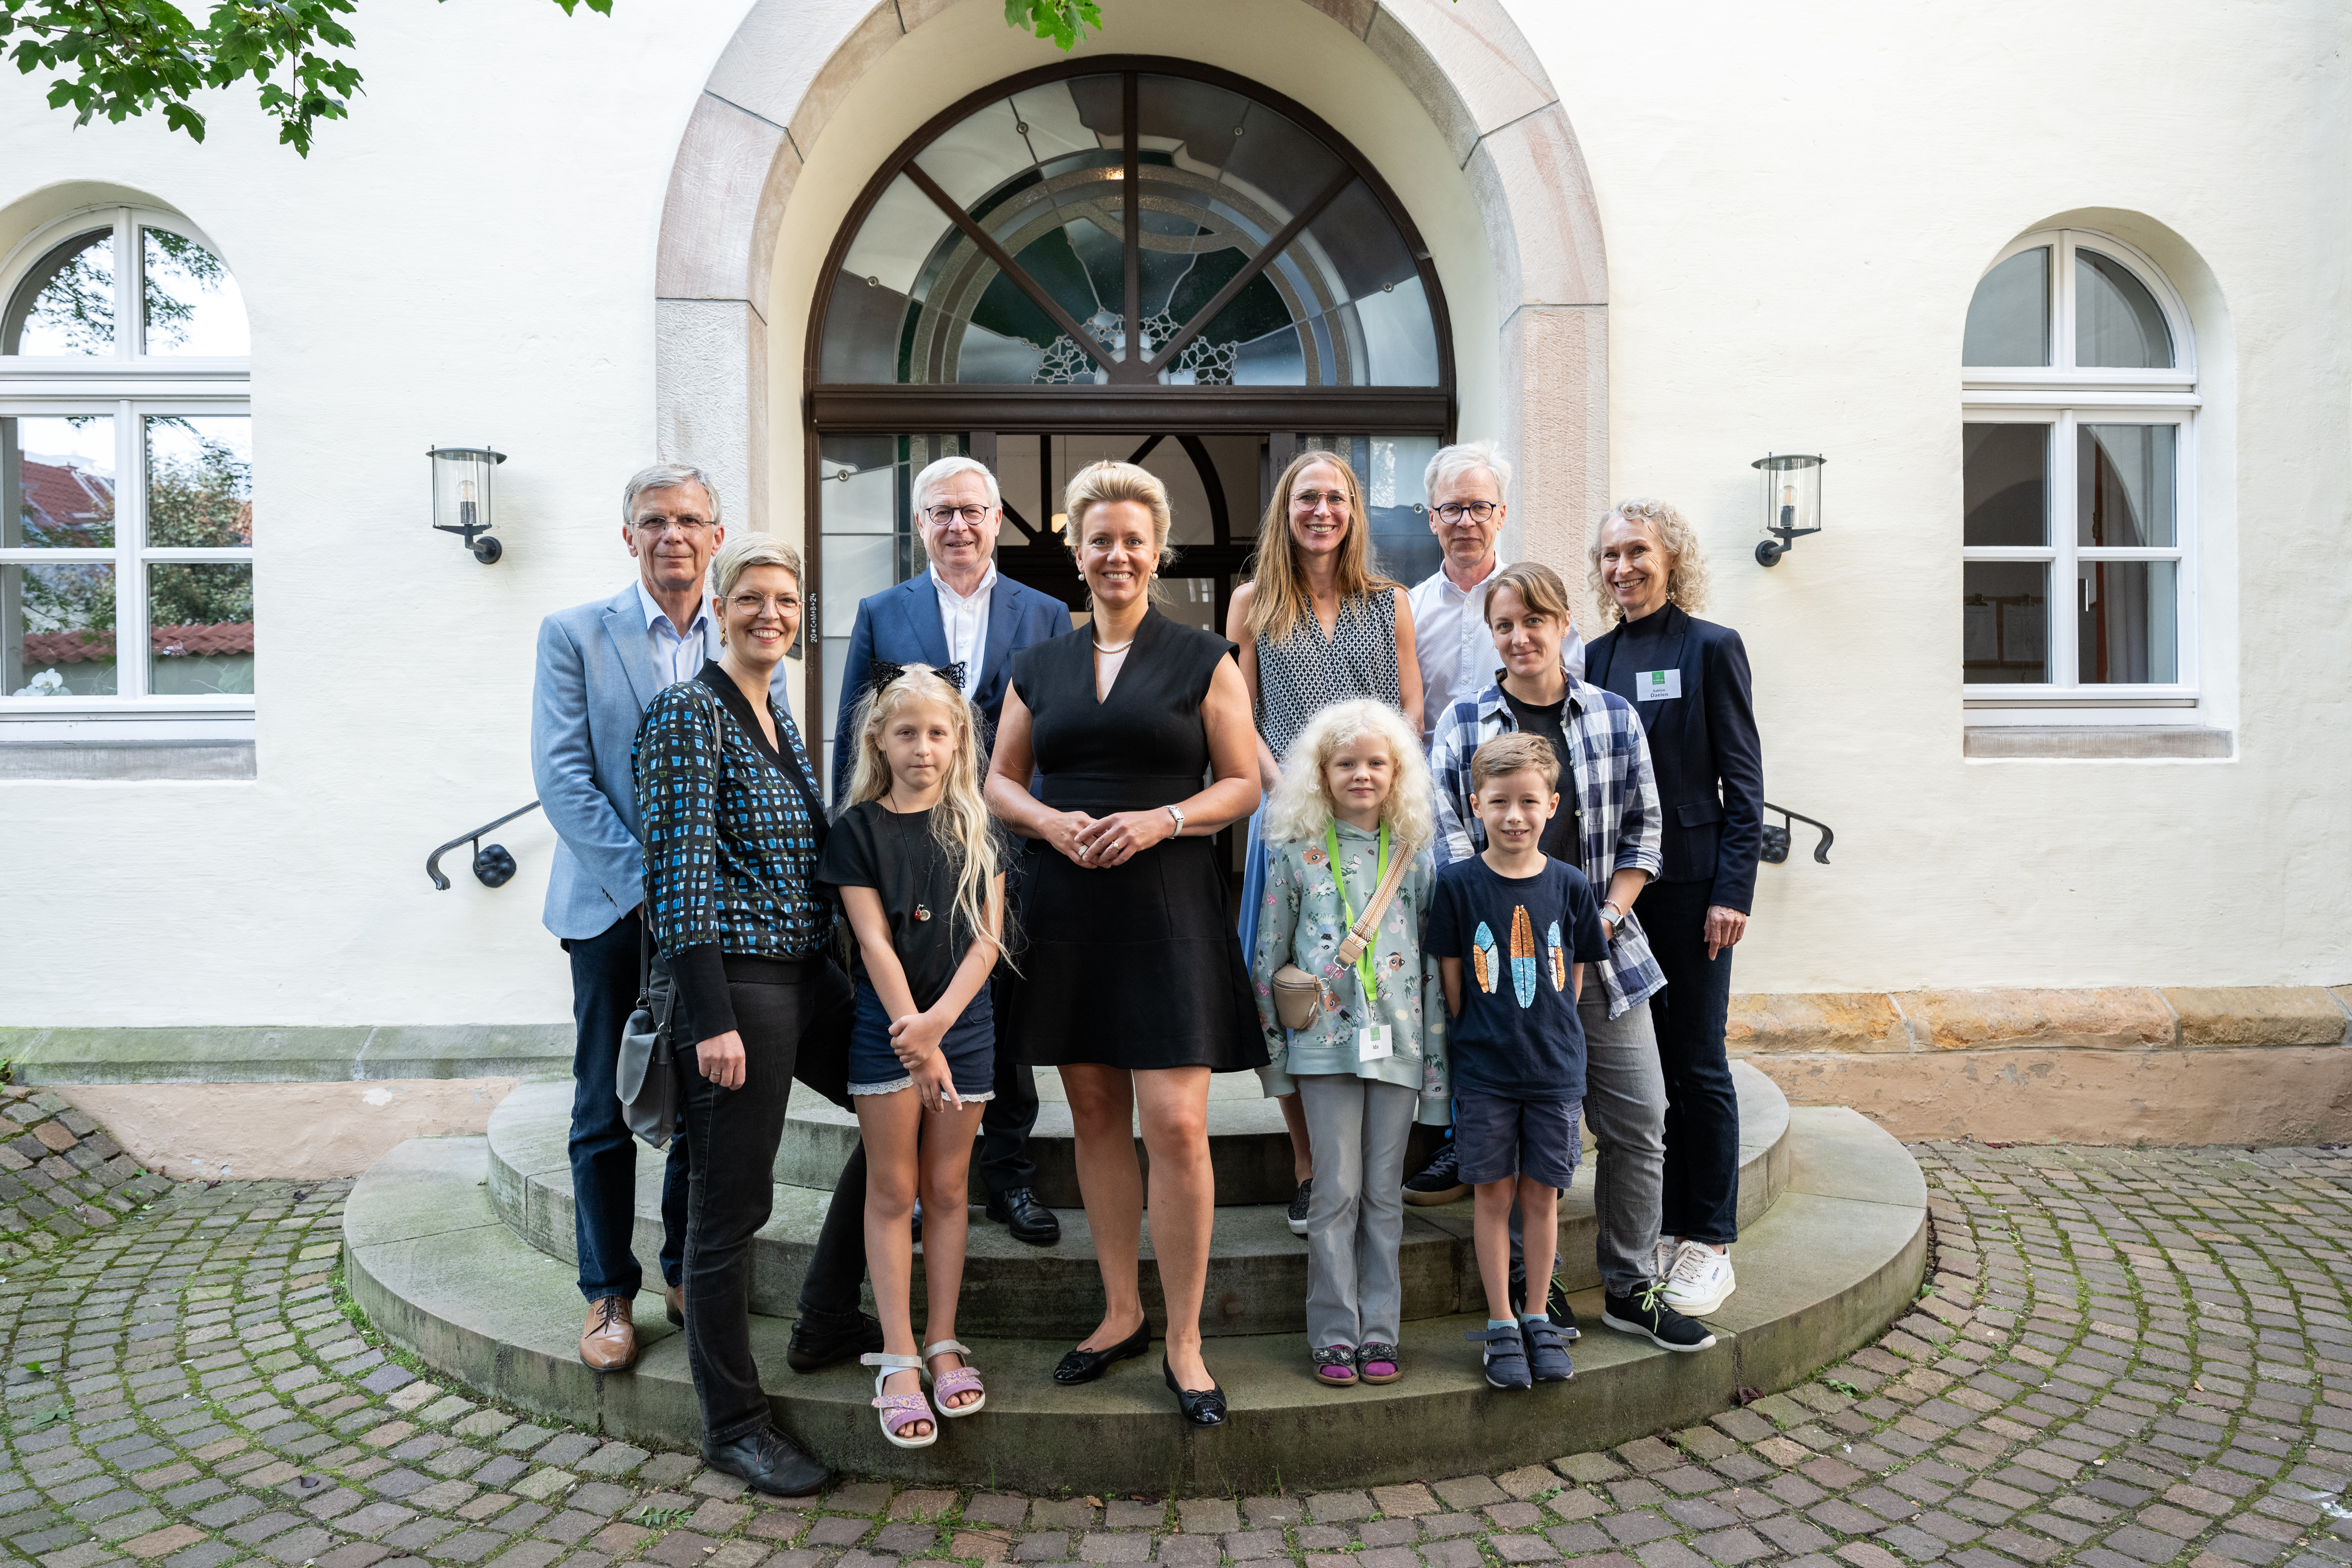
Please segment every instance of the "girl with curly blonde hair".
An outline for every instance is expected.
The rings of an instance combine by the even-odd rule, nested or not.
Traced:
[[[1330,704],[1311,717],[1291,744],[1265,823],[1269,861],[1253,952],[1253,983],[1271,1062],[1259,1071],[1269,1095],[1297,1094],[1316,1173],[1305,1226],[1310,1258],[1307,1328],[1314,1376],[1327,1385],[1391,1383],[1402,1375],[1399,1356],[1403,1160],[1412,1122],[1449,1121],[1436,964],[1423,957],[1421,941],[1433,882],[1432,784],[1414,727],[1390,703],[1361,698]],[[1320,1010],[1305,1029],[1285,1030],[1275,1008],[1274,974],[1292,964],[1320,982]],[[1391,867],[1409,868],[1358,962],[1341,962],[1340,943],[1364,915]]]

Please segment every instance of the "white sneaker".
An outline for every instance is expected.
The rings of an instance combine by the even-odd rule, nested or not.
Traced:
[[[1686,1317],[1701,1318],[1715,1312],[1737,1288],[1729,1254],[1717,1252],[1710,1246],[1685,1240],[1676,1251],[1672,1268],[1665,1276],[1664,1301]]]
[[[1651,1279],[1663,1284],[1671,1275],[1679,1247],[1679,1242],[1662,1235],[1655,1244]]]

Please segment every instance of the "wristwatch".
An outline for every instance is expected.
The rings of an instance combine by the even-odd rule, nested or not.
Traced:
[[[1185,826],[1185,816],[1183,811],[1178,805],[1171,805],[1164,808],[1173,820],[1175,826],[1174,837],[1181,837]]]
[[[1605,901],[1601,907],[1600,914],[1607,928],[1605,937],[1613,942],[1627,918],[1627,914],[1622,911],[1615,913],[1612,919],[1612,912],[1614,905]]]

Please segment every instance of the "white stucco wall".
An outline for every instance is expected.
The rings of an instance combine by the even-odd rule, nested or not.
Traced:
[[[1770,797],[1836,826],[1836,865],[1769,867],[1735,982],[1742,991],[1950,984],[2263,984],[2352,979],[2346,930],[2346,504],[2345,110],[2336,10],[2308,3],[2247,16],[2174,0],[2053,9],[2012,0],[1943,14],[1806,1],[1802,21],[1718,5],[1696,14],[1547,1],[1514,5],[1584,146],[1610,252],[1612,490],[1672,496],[1697,519],[1716,557],[1717,617],[1743,629],[1756,667]],[[0,971],[0,1023],[53,1025],[542,1022],[569,1012],[564,961],[537,923],[551,835],[537,816],[499,832],[523,868],[508,889],[431,890],[421,860],[436,843],[531,797],[525,738],[537,618],[627,582],[614,506],[620,480],[654,450],[654,244],[678,137],[746,5],[673,0],[570,19],[532,0],[481,0],[464,7],[367,6],[359,24],[369,92],[304,163],[231,97],[202,148],[148,125],[71,127],[28,79],[0,75],[0,253],[85,182],[128,189],[184,212],[219,243],[253,311],[260,640],[259,780],[247,784],[0,783],[12,930]],[[2197,317],[2202,379],[2201,681],[2239,753],[2217,763],[1965,763],[1960,739],[1958,352],[1962,315],[1978,272],[2016,234],[2091,208],[2166,266]],[[1383,167],[1435,249],[1454,313],[1466,433],[1495,406],[1495,310],[1484,236],[1437,134],[1395,79],[1321,15],[1237,0],[1124,0],[1090,51],[1190,53],[1300,98]],[[966,0],[892,46],[813,143],[785,217],[769,313],[774,526],[800,531],[799,367],[814,278],[841,211],[904,132],[978,85],[1054,57],[1003,28],[994,0]],[[426,526],[425,447],[452,440],[499,446],[502,563],[486,569]],[[1752,564],[1753,458],[1770,449],[1827,452],[1828,530],[1769,574]],[[814,0],[774,68],[805,80],[864,7]]]

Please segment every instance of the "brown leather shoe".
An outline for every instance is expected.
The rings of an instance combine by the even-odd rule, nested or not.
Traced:
[[[684,1300],[682,1287],[677,1285],[665,1285],[666,1316],[670,1323],[682,1327],[685,1321],[684,1310]]]
[[[632,1303],[627,1298],[616,1296],[599,1299],[589,1305],[586,1324],[580,1342],[580,1355],[584,1364],[598,1372],[616,1372],[630,1369],[637,1361],[638,1350],[632,1315]]]

